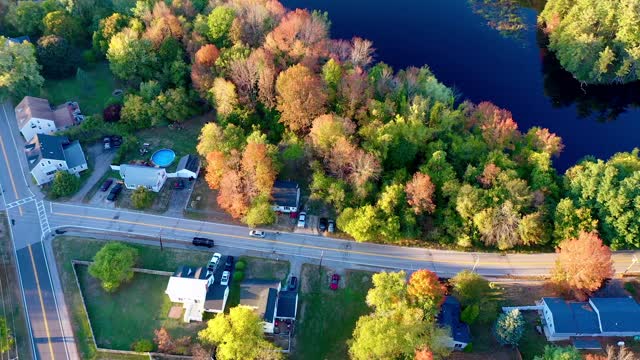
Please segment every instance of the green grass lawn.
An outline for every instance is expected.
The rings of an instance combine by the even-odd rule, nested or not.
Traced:
[[[111,354],[103,354],[96,351],[91,339],[91,333],[87,316],[82,306],[82,301],[75,280],[71,260],[83,260],[90,261],[99,250],[106,242],[92,239],[60,236],[54,239],[53,244],[55,258],[62,282],[64,294],[71,317],[77,344],[83,359],[131,359],[136,358],[127,356],[123,357]],[[159,247],[131,244],[130,246],[135,247],[139,251],[138,267],[157,270],[174,271],[180,264],[199,266],[207,263],[210,257],[210,252],[175,249],[165,247],[164,251],[160,251]],[[179,335],[180,331],[174,329],[174,333]],[[162,292],[166,287],[166,279],[162,289]]]
[[[96,341],[99,347],[121,350],[129,350],[134,341],[142,339],[154,340],[154,330],[164,326],[171,334],[175,338],[183,336],[193,336],[204,327],[203,323],[184,324],[181,319],[169,319],[167,315],[172,305],[168,297],[164,294],[169,278],[165,276],[136,273],[131,282],[124,285],[116,292],[112,294],[106,292],[100,287],[100,282],[89,275],[87,266],[77,265],[76,269]]]
[[[302,290],[299,307],[299,320],[297,324],[296,349],[292,355],[292,359],[348,359],[347,340],[351,338],[356,322],[359,317],[372,311],[365,303],[366,295],[371,286],[371,273],[360,271],[349,271],[343,279],[345,287],[332,292],[328,287],[327,275],[325,269],[319,272],[317,266],[304,264],[302,272]]]
[[[84,75],[77,76],[75,75],[69,78],[60,80],[46,80],[41,92],[40,96],[49,100],[53,106],[57,106],[67,101],[77,101],[84,115],[91,115],[102,112],[108,100],[112,96],[112,92],[122,86],[115,78],[111,72],[107,62],[103,62],[97,64],[91,68],[83,69]]]

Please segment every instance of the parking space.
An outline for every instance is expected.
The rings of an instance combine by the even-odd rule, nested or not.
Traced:
[[[114,187],[118,180],[114,178],[110,178],[104,181],[112,180],[111,185],[104,191],[101,189],[98,190],[89,201],[89,204],[95,206],[109,208],[115,208],[115,201],[107,201],[107,197],[112,188]],[[99,185],[102,186],[102,184]],[[122,194],[119,195],[122,196]]]

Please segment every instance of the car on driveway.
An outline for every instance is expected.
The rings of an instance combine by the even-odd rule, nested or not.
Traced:
[[[107,179],[107,180],[103,182],[100,188],[100,191],[104,192],[108,190],[111,185],[112,185],[113,181],[112,179]]]
[[[249,234],[250,234],[251,237],[264,238],[266,235],[267,234],[263,231],[259,230],[251,230]]]
[[[320,218],[318,224],[318,228],[320,232],[324,232],[327,231],[328,225],[328,219],[326,218]]]
[[[185,187],[185,185],[184,180],[178,180],[174,182],[174,184],[173,188],[177,190],[180,189],[184,189]]]
[[[340,277],[340,275],[336,273],[335,272],[332,276],[330,285],[330,289],[333,290],[337,290],[339,285]]]
[[[214,253],[209,263],[208,264],[207,269],[210,271],[215,271],[216,268],[222,256],[220,253]]]
[[[121,183],[117,183],[111,190],[107,198],[108,201],[115,201],[122,190],[123,189],[123,185]]]
[[[291,276],[288,283],[287,290],[290,291],[296,290],[298,281],[297,277],[293,276]]]
[[[205,246],[209,248],[212,248],[214,245],[214,241],[211,239],[200,237],[194,237],[192,241],[192,244],[196,246]]]
[[[335,221],[331,219],[329,220],[328,221],[328,226],[327,231],[330,233],[334,233],[335,231]]]
[[[306,212],[301,212],[299,215],[297,225],[298,228],[304,228],[306,225]]]
[[[229,256],[226,257],[225,266],[225,270],[226,270],[230,271],[233,267],[234,263],[234,256],[229,255]]]
[[[229,283],[230,276],[230,272],[228,271],[224,271],[222,274],[220,282],[220,285],[227,286]]]

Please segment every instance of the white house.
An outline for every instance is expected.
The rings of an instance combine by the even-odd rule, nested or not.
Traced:
[[[202,321],[204,312],[209,312],[218,313],[224,311],[229,291],[228,286],[223,286],[215,282],[220,276],[210,272],[205,268],[201,267],[196,268],[187,266],[181,266],[170,278],[167,288],[165,292],[173,303],[182,303],[185,310],[183,318],[184,322],[197,321]],[[215,273],[221,273],[223,269],[219,268]]]
[[[25,145],[25,152],[30,171],[39,186],[52,181],[57,171],[66,171],[77,176],[80,172],[88,169],[87,161],[79,141],[70,142],[67,137],[59,136],[53,136],[42,134],[37,134],[29,143]]]
[[[566,301],[559,298],[542,298],[540,305],[542,306],[541,315],[543,321],[544,331],[549,341],[556,341],[579,337],[627,337],[640,335],[640,305],[630,297],[622,297],[618,298],[592,298],[587,302]]]
[[[159,192],[162,188],[167,178],[167,174],[164,168],[160,168],[140,165],[135,165],[124,164],[117,166],[111,165],[111,169],[119,172],[127,189],[134,190],[141,186],[155,192]]]
[[[183,178],[196,179],[198,175],[200,168],[200,161],[198,156],[189,154],[182,157],[179,162],[175,173],[175,177]]]
[[[58,131],[70,128],[83,120],[83,116],[77,103],[73,102],[68,102],[59,106],[56,109],[52,108],[48,100],[29,96],[27,96],[16,106],[15,111],[18,127],[27,142],[29,142],[38,134],[46,134],[50,135]]]
[[[298,184],[294,182],[276,180],[272,189],[272,196],[273,200],[272,209],[279,212],[286,213],[297,212],[299,208],[300,194],[300,189]]]
[[[281,283],[277,281],[265,280],[248,280],[241,283],[240,288],[240,305],[246,306],[253,309],[263,321],[263,331],[270,334],[274,333],[276,320],[295,320],[297,313],[298,292],[292,291],[281,291]]]

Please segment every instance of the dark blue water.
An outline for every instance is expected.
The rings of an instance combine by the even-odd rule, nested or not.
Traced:
[[[622,87],[586,87],[586,93],[572,77],[560,68],[554,58],[543,46],[544,38],[535,27],[537,13],[531,9],[522,9],[521,14],[528,28],[515,37],[506,37],[487,25],[487,20],[473,12],[467,0],[281,0],[284,5],[291,9],[299,7],[327,11],[332,22],[331,37],[348,39],[358,36],[372,40],[376,49],[376,60],[385,62],[397,69],[412,66],[428,65],[440,81],[457,90],[462,97],[477,102],[488,100],[512,112],[522,131],[534,126],[546,127],[562,137],[566,146],[560,158],[555,160],[556,167],[562,172],[587,154],[606,159],[616,152],[629,151],[640,145],[640,84]]]

